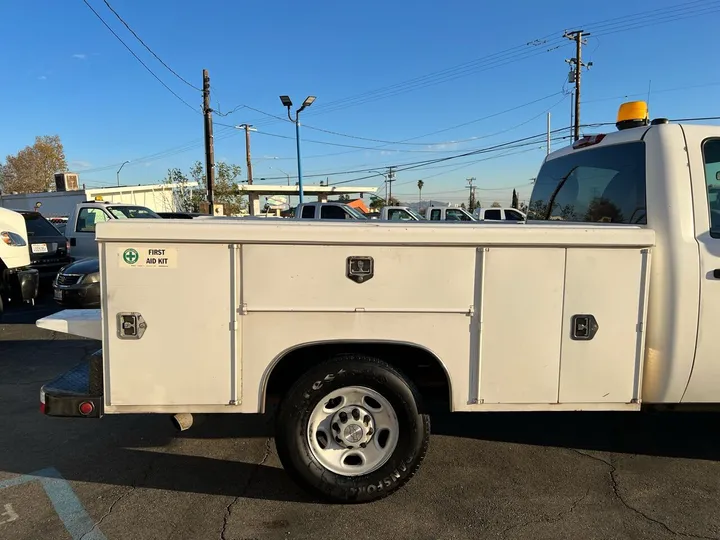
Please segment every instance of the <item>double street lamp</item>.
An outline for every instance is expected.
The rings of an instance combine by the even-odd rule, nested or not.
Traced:
[[[295,111],[295,118],[292,117],[291,112],[292,102],[289,96],[284,95],[280,97],[283,106],[287,107],[288,115],[289,120],[295,124],[296,130],[297,163],[298,175],[299,197],[299,203],[302,204],[304,200],[303,193],[303,185],[301,163],[300,138],[300,132],[299,113],[312,104],[316,98],[315,96],[309,96],[305,99],[300,108]]]

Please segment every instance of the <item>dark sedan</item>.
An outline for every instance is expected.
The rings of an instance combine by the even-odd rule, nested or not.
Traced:
[[[86,308],[96,308],[100,306],[99,258],[84,258],[76,261],[64,267],[59,271],[53,284],[54,300],[63,307]]]
[[[68,241],[58,229],[38,212],[18,210],[25,220],[28,237],[31,263],[29,267],[37,269],[41,280],[51,280],[62,267],[73,261],[68,252]]]

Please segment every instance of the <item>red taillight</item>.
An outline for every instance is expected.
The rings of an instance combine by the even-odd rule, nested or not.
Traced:
[[[84,401],[86,402],[82,402],[79,406],[79,410],[81,414],[86,416],[92,413],[94,409],[92,402]]]
[[[46,404],[41,402],[40,406],[40,410],[41,414],[45,414],[46,410]]]
[[[573,145],[573,149],[576,149],[593,145],[600,143],[604,138],[606,134],[596,134],[598,135],[587,136],[583,137],[575,142]]]

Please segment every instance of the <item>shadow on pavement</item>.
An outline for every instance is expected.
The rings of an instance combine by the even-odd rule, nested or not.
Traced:
[[[672,457],[718,461],[720,457],[720,435],[715,427],[719,413],[707,412],[542,412],[508,413],[448,413],[436,416],[432,425],[433,434],[521,444],[666,457]]]

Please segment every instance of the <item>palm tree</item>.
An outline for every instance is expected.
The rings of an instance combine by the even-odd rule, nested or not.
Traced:
[[[419,191],[419,200],[420,204],[422,200],[422,190],[424,186],[424,182],[423,180],[419,180],[417,184]]]

